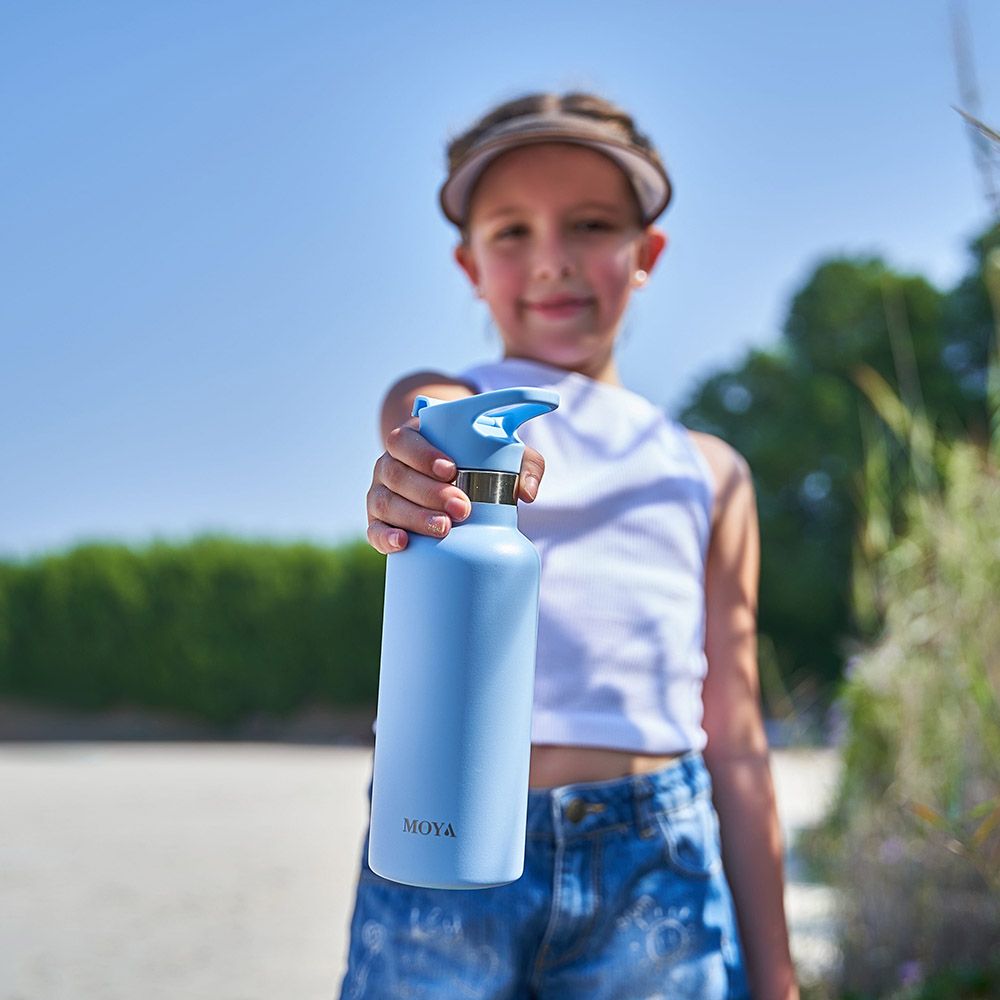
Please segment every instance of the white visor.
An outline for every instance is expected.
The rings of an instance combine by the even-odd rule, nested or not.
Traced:
[[[544,142],[568,142],[593,148],[614,160],[627,176],[638,200],[643,224],[647,225],[660,215],[670,201],[672,190],[666,171],[640,148],[610,135],[607,123],[573,114],[558,112],[522,116],[502,122],[490,129],[479,139],[449,176],[440,190],[440,203],[445,216],[460,228],[466,223],[471,192],[486,167],[500,154],[510,149],[525,145]]]

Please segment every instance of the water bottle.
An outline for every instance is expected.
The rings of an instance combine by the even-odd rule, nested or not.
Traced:
[[[473,889],[503,885],[518,879],[523,873],[538,607],[540,559],[532,544],[517,528],[517,485],[524,445],[516,433],[521,423],[558,407],[556,391],[516,386],[447,402],[418,395],[413,408],[422,435],[457,463],[456,483],[472,500],[470,516],[441,539],[410,533],[407,549],[388,556],[371,799],[368,862],[373,871],[387,879],[414,886],[451,889]]]

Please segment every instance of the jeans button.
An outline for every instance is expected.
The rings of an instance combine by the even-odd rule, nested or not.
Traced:
[[[586,804],[582,798],[574,798],[566,805],[566,816],[571,822],[576,823],[580,822],[586,814],[587,810]]]

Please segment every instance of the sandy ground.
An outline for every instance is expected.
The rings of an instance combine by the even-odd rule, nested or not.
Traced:
[[[366,814],[371,748],[262,743],[178,743],[0,742],[0,1000],[330,1000],[338,996]],[[831,750],[785,750],[774,752],[773,764],[786,842],[822,816],[834,787],[839,762]],[[835,901],[827,888],[806,883],[794,856],[789,859],[788,903],[794,952],[804,979],[816,978],[836,959],[830,930]]]

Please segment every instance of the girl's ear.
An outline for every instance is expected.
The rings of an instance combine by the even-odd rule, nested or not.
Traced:
[[[465,272],[473,286],[474,286],[478,292],[479,271],[470,249],[466,243],[462,242],[455,246],[453,253],[454,257],[461,269]]]
[[[651,273],[656,262],[668,242],[668,237],[664,230],[657,226],[651,225],[645,229],[640,245],[638,267],[647,273]]]

